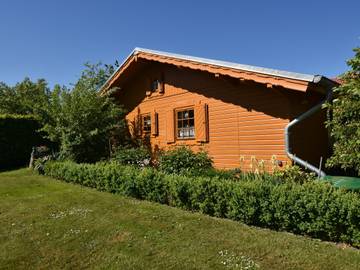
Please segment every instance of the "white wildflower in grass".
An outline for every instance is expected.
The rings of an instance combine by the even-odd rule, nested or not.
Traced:
[[[73,207],[75,208],[71,208],[68,213],[71,216],[72,215],[86,217],[87,214],[93,211],[94,210],[83,208],[77,208]]]
[[[67,214],[65,212],[61,211],[56,213],[52,213],[51,212],[50,217],[56,219],[60,219],[66,217]]]
[[[59,219],[65,218],[67,216],[73,216],[86,217],[88,213],[90,213],[94,210],[83,208],[78,208],[74,207],[66,211],[60,211],[55,213],[51,213],[50,216],[50,218]]]
[[[75,234],[75,235],[80,233],[82,231],[78,229],[70,229],[70,234]]]
[[[83,230],[83,231],[79,229],[72,229],[71,227],[71,229],[67,231],[64,235],[64,238],[66,238],[73,235],[77,235],[81,233],[82,232],[88,232],[88,230]]]
[[[44,197],[44,195],[42,194],[36,194],[38,195],[28,196],[27,199],[38,199]]]
[[[221,264],[227,268],[233,269],[250,270],[254,270],[259,269],[259,265],[252,260],[251,258],[246,256],[242,254],[237,255],[233,253],[231,253],[227,250],[220,250],[218,253],[220,257],[220,264]]]
[[[85,244],[85,246],[86,248],[91,250],[92,249],[96,248],[98,244],[98,241],[96,240],[91,240],[91,241]]]

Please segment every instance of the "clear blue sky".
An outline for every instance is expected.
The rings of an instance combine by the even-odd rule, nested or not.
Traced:
[[[0,80],[11,85],[27,76],[34,80],[45,77],[52,87],[55,83],[66,84],[76,81],[86,61],[112,63],[117,59],[121,61],[137,46],[147,48],[235,62],[306,73],[334,76],[346,70],[345,60],[353,55],[352,48],[360,45],[360,0],[333,0],[259,1],[210,1],[183,0],[175,1],[153,1],[67,0],[0,0]]]

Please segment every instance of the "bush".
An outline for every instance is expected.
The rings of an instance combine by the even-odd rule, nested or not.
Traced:
[[[142,147],[130,148],[121,147],[117,149],[112,159],[120,163],[120,164],[129,165],[135,165],[140,167],[144,167],[150,165],[151,158],[151,154],[149,150],[145,147],[141,146]]]
[[[25,115],[14,115],[4,114],[0,116],[0,169],[5,169],[13,167],[22,166],[28,164],[33,146],[39,145],[45,142],[37,131],[40,127],[38,121],[33,116]]]
[[[44,169],[45,165],[48,161],[53,160],[55,159],[54,155],[49,155],[36,159],[34,162],[34,167],[33,169],[39,174],[44,174]]]
[[[360,248],[360,198],[358,194],[334,188],[327,184],[316,181],[307,182],[300,184],[289,181],[285,183],[279,183],[274,176],[266,175],[263,180],[261,175],[251,176],[240,174],[238,181],[231,181],[215,177],[192,177],[163,173],[151,168],[138,169],[133,166],[125,166],[117,163],[77,164],[69,162],[48,162],[45,166],[45,174],[65,181],[79,184],[105,191],[166,204],[219,217],[225,217],[252,225],[287,231],[333,241],[343,241]]]
[[[274,176],[276,177],[283,182],[290,182],[299,183],[301,184],[307,182],[316,180],[316,176],[315,173],[310,173],[306,172],[298,166],[294,165],[289,165],[291,166],[287,166],[284,170],[278,170],[274,172]]]
[[[44,167],[47,162],[53,160],[58,160],[58,153],[54,153],[51,149],[45,146],[42,146],[38,147],[34,147],[32,152],[33,164],[29,164],[29,166],[32,166],[35,171],[40,174],[44,174]]]
[[[206,152],[202,151],[195,153],[190,149],[186,147],[181,147],[161,153],[159,160],[159,168],[160,170],[169,174],[180,174],[185,175],[189,174],[196,175],[200,175],[204,172],[212,168],[212,161]]]

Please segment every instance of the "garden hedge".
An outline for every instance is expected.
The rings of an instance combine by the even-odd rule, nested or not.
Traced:
[[[326,240],[346,242],[360,248],[360,196],[356,193],[334,188],[327,184],[316,181],[307,182],[300,184],[292,182],[282,183],[258,179],[233,181],[212,177],[190,177],[166,174],[151,168],[140,169],[115,163],[79,164],[68,162],[48,162],[45,166],[45,174],[49,176],[69,182],[79,184],[101,190],[170,205],[219,217],[224,217],[252,225],[296,233]]]
[[[2,114],[0,117],[0,170],[19,166],[23,166],[29,162],[32,147],[40,144],[44,142],[40,135],[37,133],[37,129],[39,129],[39,124],[37,120],[32,116],[26,115],[16,115]]]

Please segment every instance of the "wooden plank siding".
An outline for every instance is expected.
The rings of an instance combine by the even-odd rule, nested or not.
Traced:
[[[300,102],[307,97],[304,92],[294,91],[283,88],[267,88],[264,84],[242,82],[226,76],[216,76],[210,72],[192,70],[168,64],[153,62],[137,74],[121,84],[121,89],[116,96],[117,100],[128,110],[127,119],[129,123],[137,119],[138,115],[145,114],[157,115],[157,126],[156,133],[152,134],[150,141],[153,148],[166,149],[180,145],[188,145],[196,151],[202,149],[206,150],[213,159],[216,168],[240,168],[244,170],[255,170],[263,161],[266,171],[272,171],[274,160],[280,160],[285,165],[291,162],[286,155],[285,148],[284,128],[303,108],[292,109],[295,96],[292,92],[297,92],[296,95],[302,95],[296,102]],[[207,118],[207,134],[199,134],[200,131],[196,130],[201,139],[178,140],[175,135],[175,120],[169,120],[175,109],[190,107],[194,108],[198,106],[206,106],[206,117],[202,114],[200,122]],[[156,92],[149,96],[145,95],[150,88],[149,78],[162,78],[164,93]]]

